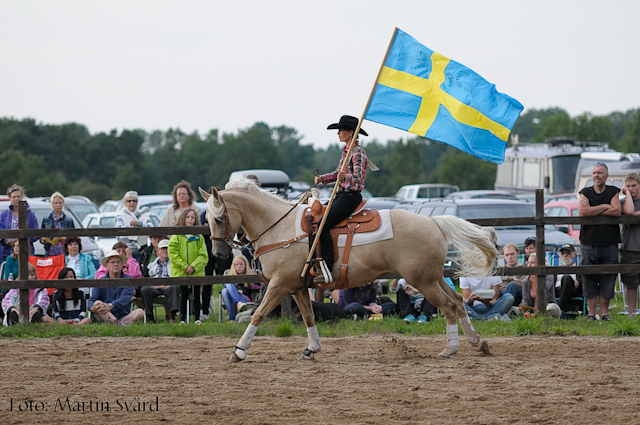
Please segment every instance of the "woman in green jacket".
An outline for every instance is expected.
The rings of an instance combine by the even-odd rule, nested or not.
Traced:
[[[205,267],[208,261],[207,251],[205,241],[203,235],[175,235],[171,236],[169,243],[168,252],[170,263],[171,277],[201,276],[205,276]],[[200,225],[197,213],[193,208],[187,208],[182,212],[175,226],[191,226]],[[180,314],[181,316],[181,323],[185,323],[187,315],[187,302],[192,286],[181,286]],[[201,285],[194,285],[193,297],[194,303],[195,325],[201,325],[200,312],[201,304],[200,293]]]

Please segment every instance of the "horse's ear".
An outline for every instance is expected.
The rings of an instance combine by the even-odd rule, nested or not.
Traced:
[[[201,195],[205,201],[209,201],[207,200],[211,197],[212,193],[209,193],[205,191],[200,187],[198,188]]]

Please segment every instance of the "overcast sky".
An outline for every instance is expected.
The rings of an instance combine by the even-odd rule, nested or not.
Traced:
[[[343,114],[361,117],[394,28],[398,27],[429,48],[472,69],[529,109],[560,106],[574,116],[587,111],[598,115],[640,107],[640,57],[638,53],[640,2],[634,1],[429,1],[349,0],[298,1],[131,1],[0,1],[0,117],[31,118],[47,124],[74,122],[86,125],[91,133],[124,129],[165,130],[171,127],[203,134],[214,128],[230,134],[261,121],[271,126],[285,125],[297,129],[303,141],[322,148],[338,141],[334,130],[325,130]],[[402,131],[366,121],[363,126],[372,139],[395,140],[412,136]]]

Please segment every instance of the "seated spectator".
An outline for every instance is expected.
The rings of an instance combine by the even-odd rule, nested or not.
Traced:
[[[516,276],[502,276],[502,281],[500,287],[500,295],[504,295],[506,293],[510,293],[514,298],[514,305],[520,305],[522,298],[522,281],[526,275],[520,275]],[[518,247],[515,243],[509,242],[503,246],[503,253],[507,267],[515,267],[522,266],[522,264],[518,263],[518,258],[520,254]],[[535,244],[531,245],[535,248]]]
[[[39,323],[45,321],[50,322],[54,320],[47,316],[46,312],[49,305],[49,297],[46,289],[42,288],[29,289],[29,317],[31,323]],[[19,303],[19,289],[11,289],[2,300],[2,308],[5,314],[5,325],[11,325],[19,323],[20,310]],[[28,263],[28,280],[38,280],[35,266]]]
[[[19,239],[14,239],[12,252],[11,255],[6,258],[6,262],[5,267],[3,279],[6,280],[12,280],[16,279],[19,273],[19,264],[18,260],[19,252]]]
[[[143,277],[150,277],[148,268],[150,263],[156,260],[158,256],[158,246],[159,242],[166,239],[168,240],[168,237],[164,235],[154,235],[149,237],[150,245],[143,245],[140,249],[139,264],[141,271]]]
[[[411,285],[407,283],[405,279],[393,279],[389,287],[390,291],[397,294],[397,307],[399,315],[406,322],[411,323],[416,322],[416,315],[418,316],[417,321],[420,324],[427,323],[429,319],[437,314],[437,308],[424,298],[424,295]]]
[[[153,304],[153,298],[162,295],[168,299],[169,303],[169,314],[164,318],[168,321],[175,324],[175,319],[180,307],[180,287],[176,285],[156,285],[154,286],[144,286],[141,290],[142,299],[148,322],[155,323]],[[170,270],[170,261],[168,255],[169,240],[163,238],[158,245],[158,251],[159,255],[149,266],[149,273],[151,278],[162,278],[171,277]]]
[[[360,287],[340,290],[338,304],[344,308],[345,312],[348,316],[357,315],[358,318],[365,318],[372,314],[382,314],[386,316],[392,313],[396,309],[396,304],[392,302],[383,303],[382,305],[378,304],[377,291],[377,286],[373,281]]]
[[[221,295],[223,299],[229,315],[229,322],[235,323],[236,319],[236,313],[244,310],[246,304],[251,302],[251,298],[243,293],[244,287],[233,283],[224,284]],[[248,259],[243,255],[239,255],[233,258],[232,267],[224,274],[231,276],[254,274],[250,269]]]
[[[57,323],[62,324],[82,325],[91,323],[91,319],[87,318],[86,301],[84,292],[78,288],[58,288],[53,295],[53,318]],[[59,273],[58,280],[75,280],[76,276],[74,270],[70,268],[63,268]]]
[[[108,287],[104,288],[98,287],[93,288],[88,306],[92,314],[91,318],[93,323],[108,322],[116,324],[127,325],[137,320],[142,320],[144,317],[144,309],[129,310],[134,291],[133,287],[129,286],[127,287]],[[123,272],[123,264],[127,261],[127,257],[119,254],[117,250],[111,250],[101,261],[101,265],[107,268],[108,272],[103,278],[115,279],[132,277]]]
[[[10,204],[8,208],[0,214],[0,229],[7,230],[18,229],[18,214],[19,202],[23,200],[25,192],[23,187],[14,184],[7,189],[7,195],[10,199]],[[38,229],[38,219],[27,203],[27,227],[30,229]],[[1,260],[11,255],[13,244],[13,238],[2,239],[2,256]],[[37,238],[29,238],[31,256],[34,254],[34,250],[33,243],[39,239]]]
[[[582,297],[581,275],[571,274],[558,274],[556,282],[556,288],[559,308],[564,312],[577,312],[583,310],[583,302],[574,298]],[[572,244],[566,244],[561,247],[560,252],[561,266],[575,266],[576,252]]]
[[[129,249],[126,243],[122,242],[118,242],[113,245],[113,250],[117,251],[119,255],[127,259],[122,268],[122,272],[126,274],[132,278],[138,278],[142,277],[142,273],[140,269],[139,263],[133,257],[131,249]],[[108,272],[108,270],[101,261],[101,265],[98,269],[95,274],[95,278],[98,279],[103,278]]]
[[[513,305],[514,299],[513,295],[509,293],[500,296],[500,285],[502,281],[499,276],[488,276],[490,277],[478,278],[460,277],[460,286],[465,303],[465,307],[470,319],[477,320],[488,320],[495,319],[505,321],[511,321],[507,313]],[[481,289],[485,290],[494,289],[494,294],[492,298],[482,298],[475,293]]]
[[[153,223],[147,211],[147,207],[140,210],[138,208],[138,193],[135,191],[127,191],[123,198],[123,207],[116,216],[114,220],[116,228],[143,227],[153,227]],[[136,241],[140,245],[146,242],[146,236],[135,236],[133,237],[121,237],[119,240],[126,242],[130,240]]]
[[[534,237],[529,237],[525,239],[524,247],[524,251],[525,253],[524,260],[525,264],[528,264],[528,259],[529,255],[536,252],[536,238]]]
[[[521,309],[525,309],[529,307],[537,310],[538,290],[537,279],[537,275],[527,275],[523,281],[523,300],[521,304]],[[544,290],[546,291],[547,307],[546,309],[550,311],[553,307],[549,308],[548,304],[554,304],[557,306],[555,295],[555,283],[553,275],[546,275],[546,280]],[[537,267],[537,260],[536,253],[530,253],[528,260],[528,267]],[[560,316],[558,307],[558,312],[557,316]]]
[[[49,216],[43,218],[41,228],[44,229],[66,229],[75,227],[73,220],[64,213],[63,209],[65,204],[65,200],[63,196],[60,192],[54,192],[49,199],[53,210]],[[47,237],[40,238],[40,241],[44,247],[46,256],[62,255],[66,253],[64,245],[64,238],[62,237],[51,238]]]
[[[82,243],[80,238],[76,237],[66,237],[63,243],[65,255],[65,266],[74,270],[77,279],[94,279],[96,276],[96,270],[93,258],[89,255],[82,253]]]

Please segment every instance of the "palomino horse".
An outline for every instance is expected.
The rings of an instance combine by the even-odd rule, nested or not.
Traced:
[[[425,217],[401,210],[391,210],[393,239],[352,247],[347,276],[350,287],[358,287],[391,273],[402,276],[445,315],[447,322],[447,346],[438,356],[448,357],[456,353],[459,347],[457,316],[469,342],[488,355],[488,345],[474,329],[466,313],[462,296],[450,288],[442,274],[449,244],[455,246],[459,252],[460,275],[478,277],[490,275],[497,252],[494,244],[480,227],[453,216]],[[241,225],[256,248],[295,238],[295,213],[290,214],[293,204],[257,187],[252,181],[244,179],[227,183],[224,191],[219,192],[212,187],[210,194],[200,189],[200,193],[207,201],[207,216],[217,258],[229,257],[231,239]],[[308,252],[308,243],[302,243],[293,242],[282,248],[270,251],[260,257],[265,277],[270,281],[263,300],[252,317],[251,322],[233,351],[230,361],[236,362],[243,360],[260,323],[290,292],[298,305],[307,328],[309,344],[300,359],[311,359],[322,349],[308,292],[300,275],[304,266]],[[333,266],[334,277],[339,271],[339,261]]]

